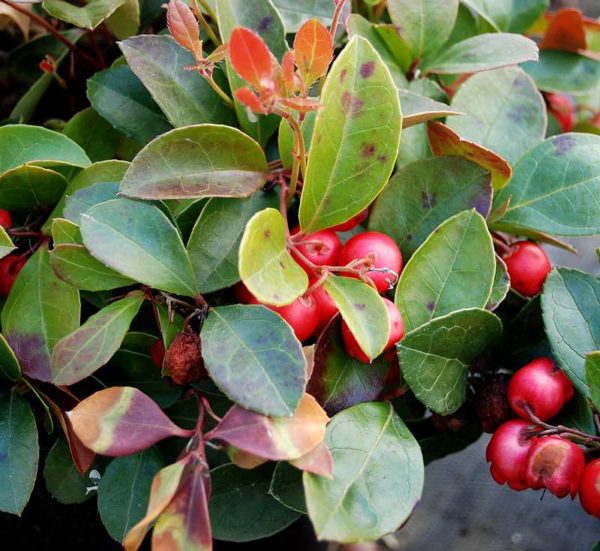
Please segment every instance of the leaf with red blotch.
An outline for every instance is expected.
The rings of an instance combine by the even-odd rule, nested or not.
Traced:
[[[85,446],[97,453],[110,456],[128,455],[146,449],[161,440],[170,436],[191,437],[195,431],[184,430],[173,423],[162,411],[157,404],[142,392],[132,387],[113,387],[96,392],[84,400],[66,414],[72,425],[74,431]]]
[[[299,30],[295,37],[294,44],[294,52],[296,64],[304,82],[307,88],[319,78],[325,74],[333,56],[333,42],[330,34],[326,26],[316,18],[305,22]]]
[[[574,9],[562,9],[552,19],[540,45],[540,49],[545,50],[558,50],[578,53],[581,50],[586,50],[587,46],[586,34],[584,26],[584,20],[580,10]]]
[[[266,111],[257,95],[248,87],[244,87],[239,89],[235,92],[235,96],[238,101],[242,104],[249,108],[252,112],[257,113],[266,113]]]
[[[326,426],[329,419],[326,413],[312,396],[304,394],[293,416],[289,417],[269,417],[244,409],[238,405],[232,407],[217,426],[211,433],[212,438],[220,440],[256,456],[272,460],[285,460],[296,459],[306,454],[315,448],[324,439]]]
[[[503,157],[492,151],[478,144],[463,139],[456,133],[447,126],[437,121],[430,121],[427,128],[429,141],[432,152],[435,156],[451,155],[463,157],[477,164],[492,174],[492,185],[495,191],[499,190],[509,182],[512,176],[512,169],[510,165]]]
[[[177,43],[185,49],[193,53],[196,60],[202,59],[202,43],[200,39],[198,23],[190,7],[181,0],[170,0],[167,9],[167,24],[169,31]]]
[[[229,53],[231,62],[238,75],[258,90],[262,90],[266,88],[273,79],[273,58],[269,49],[264,41],[259,35],[248,29],[243,27],[238,27],[232,32],[229,43]]]
[[[329,478],[333,478],[333,458],[331,453],[325,442],[321,442],[318,446],[300,458],[290,461],[290,464],[301,470]]]

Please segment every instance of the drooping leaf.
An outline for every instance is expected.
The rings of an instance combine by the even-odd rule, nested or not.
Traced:
[[[416,251],[404,268],[396,288],[395,301],[402,315],[407,332],[417,328],[433,319],[464,308],[484,308],[490,298],[496,268],[495,257],[492,239],[483,217],[473,210],[457,214],[440,225]]]
[[[579,392],[586,396],[590,397],[590,389],[586,381],[585,366],[586,355],[600,348],[600,319],[598,315],[600,311],[600,278],[569,268],[559,268],[552,271],[547,278],[541,300],[545,330],[555,359]]]
[[[289,304],[304,294],[308,286],[308,277],[305,271],[296,262],[287,249],[287,239],[285,222],[279,210],[272,208],[267,208],[256,213],[247,224],[240,243],[239,254],[239,273],[242,280],[249,290],[260,302],[280,306]]]
[[[527,234],[528,229],[553,235],[592,235],[600,232],[600,216],[598,216],[598,197],[600,193],[600,168],[596,160],[600,152],[600,137],[589,134],[574,134],[570,133],[552,137],[526,153],[515,167],[512,180],[495,198],[494,206],[500,205],[510,197],[510,204],[501,218],[493,227],[502,228],[515,234]]]
[[[424,475],[423,460],[419,446],[390,403],[372,403],[356,405],[336,415],[329,424],[326,440],[334,459],[334,476],[332,480],[305,472],[303,478],[309,516],[319,538],[346,543],[373,540],[394,531],[406,521],[421,496]]]
[[[81,229],[84,244],[94,257],[121,274],[151,286],[178,294],[195,296],[195,283],[192,268],[180,235],[164,213],[157,207],[141,202],[124,199],[116,199],[96,205],[82,216]]]
[[[203,326],[201,334],[204,361],[209,374],[217,386],[231,399],[243,407],[265,415],[280,416],[292,416],[303,394],[306,381],[306,361],[302,349],[291,328],[279,315],[263,306],[248,306],[234,305],[212,308]]]
[[[75,115],[68,121],[63,130],[63,134],[67,136],[82,147],[92,162],[95,162],[114,158],[120,141],[121,135],[118,131],[114,129],[110,123],[99,115],[93,108],[88,107]]]
[[[1,318],[4,335],[19,361],[23,373],[32,378],[44,381],[51,381],[50,362],[52,350],[58,341],[79,327],[80,315],[80,301],[78,291],[58,278],[51,268],[47,245],[42,245],[27,262],[19,274],[8,298],[2,310]]]
[[[268,169],[263,151],[256,142],[236,129],[218,125],[197,125],[173,130],[160,136],[151,142],[136,156],[126,174],[121,185],[121,191],[124,195],[146,199],[178,199],[212,197],[244,197],[250,195],[264,185]]]
[[[274,471],[269,490],[269,494],[287,507],[302,514],[307,514],[306,502],[304,494],[303,479],[302,471],[292,466],[287,462],[279,462],[276,466]]]
[[[400,168],[388,184],[372,208],[369,220],[369,229],[385,233],[392,237],[401,249],[404,258],[409,258],[426,239],[436,227],[449,218],[465,210],[474,208],[485,218],[489,214],[493,195],[490,176],[486,171],[470,161],[452,156],[442,156],[415,162]]]
[[[407,90],[400,90],[399,92],[403,115],[403,128],[405,128],[428,121],[429,120],[451,116],[456,116],[460,119],[464,113],[457,108],[453,108],[446,104]]]
[[[22,210],[48,206],[58,201],[67,186],[67,181],[63,175],[53,170],[37,166],[27,165],[21,165],[3,173],[0,177],[0,207],[6,210]]]
[[[71,24],[77,27],[93,30],[123,4],[125,0],[93,0],[82,6],[74,5],[62,0],[45,0],[43,3],[44,10],[53,17]]]
[[[48,454],[45,461],[43,474],[46,488],[49,493],[60,503],[65,504],[75,504],[82,503],[88,499],[92,494],[86,489],[92,485],[88,476],[79,474],[70,453],[68,444],[65,439],[59,438],[55,443]]]
[[[501,335],[502,327],[500,320],[493,314],[485,310],[474,308],[456,311],[448,315],[434,319],[407,334],[398,345],[398,353],[403,377],[419,400],[433,411],[441,415],[447,415],[454,412],[464,403],[466,396],[468,372],[471,364]]]
[[[38,465],[39,450],[36,423],[30,407],[24,398],[14,392],[0,396],[0,461],[0,485],[3,489],[0,493],[0,511],[13,514],[20,515],[28,501],[34,486]]]
[[[585,367],[586,381],[590,391],[591,398],[596,408],[600,407],[600,351],[597,351],[590,353],[586,356]]]
[[[3,258],[9,254],[16,249],[10,237],[4,228],[0,226],[0,258]]]
[[[317,116],[300,206],[299,217],[302,231],[308,233],[344,222],[360,212],[374,199],[386,184],[395,162],[401,133],[402,118],[397,90],[388,70],[375,50],[365,39],[355,36],[335,61],[328,75],[321,99],[324,107]]]
[[[194,432],[182,429],[173,424],[158,406],[158,405],[140,391],[132,387],[113,387],[96,392],[81,402],[67,414],[75,432],[85,446],[99,454],[114,456],[128,455],[148,448],[157,442],[169,436],[190,437]]]
[[[294,58],[299,71],[306,86],[309,87],[319,78],[325,74],[333,56],[333,43],[329,32],[326,26],[315,18],[304,23],[295,36],[294,45]]]

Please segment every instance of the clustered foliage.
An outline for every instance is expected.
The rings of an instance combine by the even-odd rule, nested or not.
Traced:
[[[463,449],[486,432],[496,431],[487,451],[493,477],[517,490],[545,488],[560,497],[579,493],[584,510],[600,518],[600,280],[592,274],[553,266],[539,243],[574,251],[563,237],[600,235],[600,24],[571,9],[548,13],[549,1],[409,0],[170,0],[165,13],[159,2],[92,0],[83,6],[49,0],[30,9],[8,0],[0,1],[18,36],[33,35],[11,51],[6,74],[30,88],[3,109],[11,109],[0,131],[0,291],[3,296],[0,343],[0,510],[20,515],[41,470],[48,491],[61,503],[80,503],[97,494],[99,513],[110,535],[131,551],[139,547],[151,528],[153,550],[211,550],[213,540],[246,541],[270,536],[307,514],[319,538],[343,543],[377,539],[401,527],[421,498],[426,463]],[[81,110],[76,88],[83,82],[89,105]],[[63,94],[71,104],[53,112],[52,100]],[[44,443],[40,469],[38,439]]]

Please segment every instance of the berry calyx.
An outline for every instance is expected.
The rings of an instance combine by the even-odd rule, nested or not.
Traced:
[[[8,229],[12,227],[12,220],[10,212],[6,210],[2,209],[0,209],[0,224],[4,229]]]
[[[384,350],[389,350],[404,337],[404,323],[400,312],[395,304],[386,298],[382,298],[387,309],[391,327],[388,341]],[[364,363],[371,363],[371,361],[361,348],[345,321],[342,321],[341,331],[346,351],[350,356]]]
[[[554,116],[558,121],[562,131],[564,133],[571,131],[574,125],[575,120],[574,113],[574,107],[570,99],[566,95],[555,93],[546,93],[545,96],[548,108],[548,112]]]
[[[513,419],[502,424],[494,433],[486,449],[486,459],[490,464],[490,471],[493,478],[498,484],[506,484],[514,490],[520,491],[528,488],[523,479],[525,464],[532,445],[531,439],[526,435],[531,425],[527,422],[519,419]]]
[[[17,254],[12,254],[0,259],[0,296],[7,297],[19,273],[27,261],[27,258]]]
[[[530,241],[522,241],[515,244],[511,247],[511,252],[503,256],[511,282],[511,286],[514,290],[527,297],[529,297],[539,294],[542,290],[545,281],[548,274],[552,268],[550,260],[545,251],[535,243]]]
[[[290,252],[296,261],[309,275],[313,273],[313,269],[304,261],[303,257],[318,266],[333,265],[337,264],[342,245],[341,241],[334,231],[329,229],[302,236],[300,241],[296,242],[296,248],[299,254],[294,250]],[[300,230],[298,226],[291,231],[291,235],[297,235]]]
[[[512,409],[517,415],[526,420],[531,419],[527,407],[542,421],[546,421],[557,415],[563,407],[574,395],[573,385],[561,370],[557,368],[555,364],[549,357],[538,358],[516,371],[510,381],[508,388],[508,400]]]
[[[353,237],[343,246],[338,261],[342,266],[361,259],[366,259],[364,265],[368,266],[370,270],[367,274],[380,293],[388,290],[395,284],[403,265],[402,256],[400,250],[392,238],[382,233],[376,232],[364,232]],[[347,274],[351,277],[359,277],[355,274]],[[372,271],[373,269],[382,271]]]
[[[162,368],[164,358],[165,354],[165,350],[164,343],[162,339],[157,339],[151,348],[151,358],[154,365],[158,368]]]
[[[594,459],[585,466],[580,482],[579,489],[579,496],[582,507],[587,513],[600,519],[600,459]]]
[[[533,443],[528,455],[524,470],[525,484],[534,489],[545,488],[557,497],[562,498],[570,494],[573,499],[577,493],[585,464],[584,452],[574,442],[555,436],[546,436],[532,439]]]
[[[329,229],[338,232],[344,232],[349,231],[366,220],[369,214],[369,210],[370,209],[366,208],[358,214],[346,221]]]
[[[322,285],[314,289],[311,295],[316,301],[319,320],[317,329],[320,330],[324,328],[339,311],[338,307],[329,294]]]

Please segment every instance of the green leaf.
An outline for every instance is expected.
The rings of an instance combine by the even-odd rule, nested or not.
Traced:
[[[600,351],[597,351],[590,353],[586,356],[585,365],[586,380],[590,391],[591,398],[596,408],[600,408]]]
[[[126,334],[144,299],[144,295],[137,290],[121,300],[115,301],[92,316],[78,329],[58,342],[53,351],[51,360],[52,372],[52,380],[55,385],[72,385],[84,379],[106,364],[119,348]]]
[[[14,392],[0,396],[0,451],[0,486],[2,490],[0,494],[0,511],[13,514],[20,515],[28,501],[34,486],[38,465],[39,451],[37,430],[34,416],[29,405],[24,398]]]
[[[238,268],[238,252],[245,227],[254,214],[267,208],[277,206],[277,195],[273,193],[263,193],[259,192],[248,198],[232,199],[213,198],[205,206],[193,229],[187,245],[188,253],[195,272],[198,289],[202,293],[208,293],[228,287],[240,280]]]
[[[271,0],[219,0],[216,8],[219,29],[223,42],[228,42],[234,29],[238,27],[245,27],[257,33],[264,40],[276,59],[280,61],[288,48],[285,38],[285,31],[283,22],[279,13],[275,8]],[[242,130],[264,146],[276,130],[281,120],[276,115],[250,117],[245,106],[235,100],[235,111]],[[227,74],[232,94],[235,99],[235,91],[247,85],[237,74],[229,62],[227,62]],[[298,7],[298,2],[294,5]]]
[[[495,310],[506,297],[510,289],[510,279],[505,262],[497,254],[495,258],[496,264],[496,269],[491,293],[486,308],[491,311]]]
[[[400,168],[414,162],[430,158],[433,156],[429,144],[426,124],[421,124],[404,129],[402,133],[402,140],[398,155],[396,162],[396,166]]]
[[[59,340],[79,327],[80,315],[80,302],[78,290],[58,279],[51,268],[47,245],[42,245],[27,262],[19,274],[1,313],[1,318],[4,335],[18,359],[23,373],[32,378],[44,381],[51,381],[50,363],[52,349]]]
[[[201,334],[203,356],[207,370],[215,383],[229,398],[245,408],[270,416],[292,416],[303,394],[306,381],[306,361],[302,349],[291,328],[279,315],[263,306],[248,306],[235,305],[212,308],[203,326]]]
[[[395,301],[403,317],[407,332],[419,327],[430,320],[450,313],[457,310],[468,308],[485,307],[490,297],[496,268],[494,249],[484,218],[473,209],[455,215],[439,226],[419,248],[405,266],[396,288]]]
[[[192,296],[196,295],[193,271],[180,235],[164,213],[159,208],[149,204],[126,199],[116,199],[98,204],[82,215],[81,230],[84,243],[92,255],[109,267],[126,276],[147,285],[177,294]]]
[[[87,95],[91,104],[102,117],[111,123],[113,127],[119,130],[129,137],[143,144],[148,142],[157,136],[171,130],[171,126],[164,116],[148,91],[127,65],[120,65],[95,73],[87,82]]]
[[[303,514],[307,514],[306,502],[304,494],[303,480],[302,471],[292,466],[287,462],[278,462],[274,471],[269,490],[269,494],[282,504],[288,508]]]
[[[63,175],[53,170],[31,165],[22,165],[5,172],[0,176],[0,206],[7,210],[22,210],[51,205],[57,202],[67,187],[67,181]]]
[[[65,22],[70,23],[77,27],[85,28],[92,30],[105,20],[123,4],[125,0],[92,0],[84,6],[80,6],[74,5],[62,0],[45,0],[42,5],[45,11],[53,17]]]
[[[70,195],[66,196],[66,202],[63,212],[64,218],[69,221],[79,225],[81,222],[81,215],[87,212],[89,209],[97,204],[116,198],[119,190],[119,184],[115,182],[101,182],[76,191]]]
[[[328,27],[332,22],[333,8],[330,0],[304,0],[300,3],[295,0],[272,0],[273,4],[283,19],[287,33],[295,33],[301,26],[305,22],[316,17]]]
[[[546,104],[530,77],[519,68],[513,67],[477,74],[470,78],[459,89],[452,101],[452,107],[468,115],[448,119],[447,125],[463,138],[480,144],[503,156],[512,165],[527,151],[545,139],[547,124]]]
[[[402,117],[397,91],[388,69],[372,46],[363,38],[357,36],[352,39],[335,61],[328,75],[321,98],[324,107],[317,116],[300,206],[299,216],[302,232],[309,233],[341,223],[362,211],[379,193],[387,182],[395,162],[401,133]]]
[[[259,144],[235,128],[218,125],[197,125],[173,130],[160,136],[148,144],[134,159],[122,182],[121,191],[124,195],[147,199],[178,199],[212,197],[247,197],[265,185],[268,168],[264,154]]]
[[[140,0],[124,0],[124,2],[106,21],[106,26],[117,39],[122,40],[138,33],[140,25]]]
[[[16,249],[10,237],[7,233],[4,227],[0,227],[0,258],[3,258],[9,254]]]
[[[461,0],[463,4],[469,7],[482,17],[488,23],[497,30],[519,33],[523,33],[547,10],[550,5],[550,0]]]
[[[308,277],[304,269],[299,266],[288,251],[287,247],[285,222],[279,210],[272,208],[267,208],[256,213],[247,224],[239,247],[239,272],[242,280],[249,290],[260,302],[280,306],[289,304],[304,294],[308,286]]]
[[[559,268],[552,271],[547,278],[541,300],[543,318],[546,332],[554,356],[560,366],[579,392],[586,396],[590,397],[590,389],[587,384],[585,374],[585,365],[586,355],[600,348],[600,319],[598,315],[600,308],[600,278],[569,268]]]
[[[444,103],[436,101],[425,96],[406,90],[399,90],[403,114],[403,129],[412,126],[434,119],[443,118],[455,115],[463,115],[462,111],[455,109]],[[459,119],[464,118],[460,116]]]
[[[386,306],[376,290],[366,283],[357,279],[330,275],[323,284],[324,288],[338,307],[343,318],[360,347],[371,361],[382,353],[387,344],[390,332],[390,322]]]
[[[536,43],[521,35],[506,33],[497,33],[495,34],[482,34],[457,43],[446,49],[437,57],[423,64],[422,69],[425,73],[452,74],[471,73],[515,65],[531,60],[538,61],[538,49]]]
[[[422,59],[429,56],[439,50],[451,35],[457,15],[459,4],[458,0],[388,0],[387,5],[392,22],[397,26],[399,34],[403,37],[410,49],[414,59]]]
[[[454,312],[446,316],[435,319],[407,334],[398,345],[398,353],[403,377],[419,400],[433,411],[441,415],[451,414],[463,404],[466,398],[468,371],[473,362],[499,338],[502,332],[502,324],[495,315],[485,310],[474,308]]]
[[[31,164],[49,166],[67,165],[84,168],[91,164],[89,159],[81,147],[64,135],[41,127],[24,125],[5,125],[0,128],[0,174],[24,164]]]
[[[87,488],[93,486],[91,480],[85,475],[81,475],[77,470],[73,462],[67,441],[63,438],[59,438],[52,447],[46,458],[43,474],[47,491],[60,503],[69,505],[83,503],[94,494],[88,492]]]
[[[286,168],[292,168],[293,162],[293,158],[294,136],[291,128],[288,122],[282,118],[279,128],[278,137],[278,142],[279,154],[281,161]],[[306,150],[309,151],[311,145],[317,113],[314,110],[305,115],[305,117],[301,124],[302,133],[305,141]]]
[[[600,234],[600,217],[598,213],[598,197],[600,193],[600,167],[596,161],[600,152],[600,136],[588,134],[563,134],[550,138],[526,153],[514,168],[512,181],[496,195],[493,207],[497,208],[510,198],[510,204],[499,221],[491,227],[526,236],[529,231],[572,236]]]
[[[589,402],[585,397],[578,393],[576,393],[574,398],[566,404],[558,415],[551,421],[556,424],[580,430],[589,434],[594,434],[596,430],[594,422],[593,412]]]
[[[551,50],[542,50],[540,54],[539,63],[529,62],[523,65],[523,69],[531,76],[540,90],[551,92],[580,94],[594,91],[600,83],[600,62],[574,53]]]
[[[6,380],[6,379],[16,381],[21,378],[21,371],[18,360],[10,346],[3,335],[0,333],[0,378]]]
[[[170,36],[139,35],[118,43],[130,67],[147,89],[173,126],[180,127],[193,124],[208,123],[233,124],[234,118],[231,111],[203,77],[194,71],[186,71],[185,67],[194,65],[195,61],[192,54],[178,45]]]
[[[232,464],[226,464],[211,470],[212,491],[209,509],[214,538],[218,540],[241,542],[264,538],[281,531],[298,518],[301,514],[283,505],[269,494],[269,490],[274,464],[267,464],[251,470],[241,469]]]
[[[374,540],[399,528],[408,518],[421,496],[424,477],[423,459],[418,444],[390,403],[372,403],[356,405],[336,415],[329,424],[326,441],[334,458],[334,476],[332,480],[305,472],[303,478],[309,515],[319,539],[332,540],[343,543]]]
[[[489,214],[492,200],[491,178],[488,172],[468,160],[452,156],[441,156],[412,163],[400,168],[383,191],[372,209],[369,219],[369,230],[386,233],[394,239],[400,248],[405,259],[410,257],[435,229],[447,219],[465,210],[473,208],[486,218]]]
[[[62,133],[67,136],[82,147],[93,162],[111,159],[115,156],[120,138],[121,134],[112,127],[110,123],[99,115],[92,107],[83,110],[72,117],[65,126]]]
[[[101,480],[98,489],[98,509],[103,523],[112,538],[122,543],[127,532],[145,516],[153,477],[163,466],[163,462],[156,450],[151,448],[130,456],[116,458],[110,463]]]

